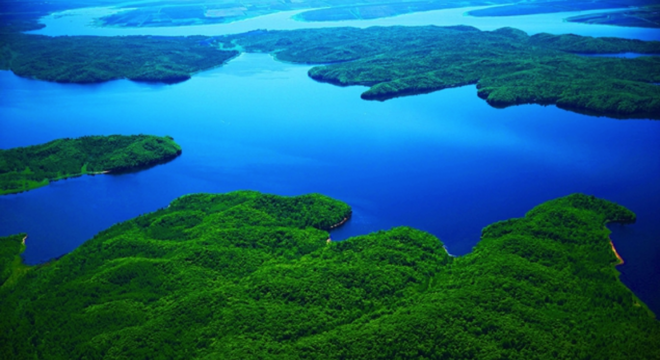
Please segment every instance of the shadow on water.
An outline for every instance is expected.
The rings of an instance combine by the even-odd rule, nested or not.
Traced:
[[[121,169],[110,171],[104,175],[114,176],[118,176],[130,174],[134,174],[160,166],[174,161],[181,157],[184,153],[180,152],[177,155],[156,161],[152,162],[148,164],[136,167],[125,169]]]

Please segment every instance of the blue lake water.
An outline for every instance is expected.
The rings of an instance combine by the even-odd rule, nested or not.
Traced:
[[[360,100],[361,87],[342,88],[314,82],[305,75],[309,67],[276,62],[267,55],[246,54],[217,69],[197,74],[189,81],[174,85],[141,84],[123,80],[94,85],[55,84],[18,78],[9,72],[0,71],[0,148],[33,145],[64,137],[106,134],[137,134],[171,135],[183,148],[183,155],[172,162],[145,171],[117,176],[89,176],[61,181],[30,192],[0,197],[0,235],[28,232],[25,261],[31,265],[65,254],[107,226],[165,206],[179,195],[196,192],[221,192],[249,189],[285,195],[319,192],[347,202],[355,209],[353,219],[331,234],[335,240],[401,225],[417,227],[437,235],[454,255],[466,254],[478,241],[481,228],[493,222],[521,215],[543,201],[581,191],[621,203],[637,213],[638,223],[631,226],[610,225],[616,247],[627,263],[619,268],[623,282],[660,315],[660,122],[644,120],[625,121],[580,115],[549,106],[528,105],[496,110],[477,97],[474,85],[377,103]],[[334,26],[414,25],[443,25],[470,24],[486,31],[509,25],[531,33],[545,32],[660,40],[660,30],[566,23],[561,20],[575,13],[489,18],[463,16],[470,8],[435,11],[374,20],[327,23],[305,23],[291,20],[292,13],[280,13],[234,23],[199,27],[128,29],[90,27],[90,20],[108,10],[76,10],[45,17],[46,28],[36,32],[47,35],[218,35],[262,28],[275,29]]]
[[[340,87],[314,82],[307,77],[308,66],[280,63],[267,55],[245,54],[223,67],[194,76],[190,81],[175,85],[146,85],[123,80],[95,85],[56,84],[19,78],[6,71],[0,72],[0,146],[6,148],[36,144],[58,138],[97,134],[147,134],[170,135],[184,148],[181,158],[145,171],[118,176],[87,176],[58,182],[30,192],[0,197],[0,235],[28,232],[26,263],[35,264],[69,252],[99,231],[115,223],[163,207],[179,195],[196,192],[223,192],[246,189],[286,195],[320,192],[347,202],[354,207],[354,217],[347,225],[331,233],[334,240],[400,225],[417,227],[437,235],[454,255],[466,254],[478,241],[481,228],[495,221],[519,216],[543,201],[575,192],[584,192],[622,203],[638,213],[638,225],[613,227],[612,237],[627,264],[620,267],[623,281],[657,312],[659,308],[660,261],[660,191],[660,122],[643,120],[624,121],[580,115],[556,108],[531,105],[496,110],[477,97],[474,85],[382,102],[362,101],[359,96],[365,87]]]

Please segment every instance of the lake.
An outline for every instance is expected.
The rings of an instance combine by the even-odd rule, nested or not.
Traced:
[[[563,19],[573,16],[604,12],[599,10],[519,16],[495,17],[476,17],[465,15],[470,11],[489,7],[490,6],[449,9],[415,13],[380,19],[318,22],[307,22],[294,20],[292,16],[308,10],[297,10],[277,13],[225,24],[178,27],[155,27],[133,28],[103,27],[95,26],[94,19],[117,12],[114,8],[88,8],[65,11],[44,17],[41,21],[46,27],[29,33],[53,36],[70,35],[118,36],[135,35],[183,36],[194,35],[203,35],[214,36],[245,32],[258,29],[281,30],[289,30],[307,28],[336,27],[348,26],[353,27],[388,26],[416,26],[435,25],[439,26],[468,25],[476,27],[482,30],[491,31],[505,26],[518,28],[531,35],[542,32],[557,34],[571,33],[586,36],[609,36],[645,40],[660,40],[660,29],[624,27],[567,22]],[[621,9],[612,9],[608,11],[615,11]]]
[[[477,97],[475,85],[381,102],[362,101],[359,96],[365,87],[339,87],[315,82],[307,77],[308,66],[276,62],[268,55],[244,54],[222,67],[195,75],[191,80],[175,85],[140,84],[124,80],[92,85],[56,84],[19,78],[7,71],[0,71],[0,148],[32,145],[63,137],[141,133],[172,136],[183,148],[182,156],[170,163],[140,172],[122,175],[87,176],[62,181],[25,193],[0,197],[0,235],[28,232],[25,261],[32,265],[65,254],[110,225],[165,206],[176,197],[192,192],[224,192],[246,189],[285,195],[319,192],[349,203],[355,211],[352,220],[331,234],[335,240],[401,225],[414,226],[438,236],[453,255],[467,254],[478,241],[481,229],[492,222],[522,215],[540,202],[575,192],[588,193],[623,204],[638,214],[638,223],[631,226],[611,225],[613,240],[626,263],[619,267],[622,281],[656,312],[660,313],[660,177],[660,121],[620,120],[576,114],[550,106],[526,105],[496,110]]]

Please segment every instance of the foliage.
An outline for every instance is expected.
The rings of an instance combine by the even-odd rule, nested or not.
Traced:
[[[112,135],[110,136],[86,136],[75,139],[60,139],[39,145],[0,150],[0,195],[25,191],[46,185],[51,181],[86,174],[95,174],[103,172],[120,172],[144,167],[173,159],[181,153],[181,147],[170,137],[160,137],[148,135],[134,135],[130,136]]]
[[[60,11],[68,9],[101,6],[107,6],[115,4],[117,0],[78,0],[56,1],[26,0],[0,0],[0,33],[12,33],[38,29],[45,26],[38,22],[39,18],[47,15],[51,12]]]
[[[16,359],[38,358],[225,359],[266,358],[404,359],[577,359],[598,358],[621,359],[651,359],[660,356],[657,346],[660,325],[641,302],[619,281],[604,221],[633,222],[634,214],[621,206],[579,193],[542,204],[520,218],[494,224],[484,229],[481,241],[471,254],[458,258],[450,257],[436,238],[418,230],[402,227],[336,242],[326,242],[328,233],[320,229],[351,215],[348,205],[317,194],[288,198],[245,191],[222,195],[200,194],[179,197],[167,208],[112,226],[53,264],[34,267],[10,289],[0,287],[0,357]]]
[[[21,260],[18,254],[22,253],[25,247],[23,240],[26,236],[26,234],[19,234],[0,238],[0,287],[4,285],[7,281],[15,272],[17,265],[21,264]]]
[[[497,4],[504,4],[508,2],[501,0],[488,1],[480,0],[470,0],[469,2],[457,0],[430,0],[424,1],[414,0],[410,1],[392,0],[384,0],[380,1],[354,1],[338,4],[340,6],[330,6],[307,11],[295,15],[296,19],[304,21],[337,21],[374,19],[412,13],[470,6],[481,6]]]
[[[538,34],[530,37],[521,31],[509,28],[483,32],[469,26],[429,27],[376,27],[365,29],[345,28],[284,31],[257,31],[214,38],[198,37],[179,38],[171,37],[48,37],[24,35],[7,35],[0,37],[0,68],[7,68],[19,75],[53,81],[82,83],[104,81],[125,77],[138,81],[178,82],[190,78],[190,73],[219,65],[237,54],[237,50],[226,51],[218,49],[239,49],[250,52],[272,52],[279,59],[293,62],[325,65],[312,68],[308,73],[313,79],[340,85],[366,85],[372,87],[361,96],[370,100],[386,100],[394,97],[423,93],[477,83],[478,94],[493,106],[502,107],[526,103],[551,104],[574,111],[624,118],[660,118],[660,87],[654,84],[660,82],[660,57],[652,56],[631,59],[577,56],[574,52],[599,54],[622,52],[660,54],[660,42],[561,35]]]
[[[99,19],[103,26],[138,27],[183,26],[224,23],[284,11],[289,11],[303,9],[314,9],[297,14],[298,19],[306,21],[327,21],[380,18],[408,13],[458,7],[486,5],[497,3],[506,3],[506,0],[472,0],[468,1],[454,0],[348,0],[307,0],[285,1],[251,0],[196,0],[188,1],[184,4],[177,0],[167,0],[158,2],[134,3],[127,5],[123,11]]]
[[[160,37],[148,36],[102,37],[76,36],[51,37],[19,34],[0,35],[0,68],[10,70],[19,76],[35,78],[43,80],[67,83],[93,83],[125,78],[136,81],[174,83],[188,80],[191,74],[218,66],[237,55],[237,51],[224,51],[208,46],[204,41],[205,37]]]
[[[578,56],[571,52],[605,53],[632,52],[655,54],[660,53],[660,41],[647,42],[612,38],[595,38],[572,35],[560,35],[538,34],[531,37],[519,30],[507,28],[486,32],[467,26],[443,27],[374,27],[366,29],[344,28],[285,31],[256,31],[216,39],[224,46],[239,45],[249,52],[269,52],[284,61],[325,65],[312,68],[308,75],[314,79],[340,85],[364,85],[372,87],[361,95],[363,99],[384,100],[404,95],[426,93],[446,88],[477,84],[478,95],[494,106],[501,107],[525,103],[554,104],[567,109],[624,118],[646,117],[660,119],[660,88],[652,83],[660,82],[660,57],[653,56],[630,59]]]
[[[574,16],[567,18],[566,21],[573,22],[577,22],[590,24],[609,25],[635,27],[660,28],[660,5],[654,4],[654,6],[647,6],[630,10],[610,11],[608,12]]]
[[[597,1],[589,0],[574,0],[570,1],[560,0],[533,0],[508,5],[475,10],[468,12],[469,16],[486,16],[490,17],[497,16],[512,16],[542,14],[564,12],[568,12],[605,9],[617,9],[625,7],[635,7],[654,4],[654,0],[601,0]]]

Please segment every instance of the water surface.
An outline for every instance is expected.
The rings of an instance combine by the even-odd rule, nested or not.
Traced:
[[[266,55],[245,54],[221,68],[194,75],[190,81],[175,85],[141,84],[123,80],[93,85],[55,84],[18,78],[9,72],[0,71],[0,149],[37,144],[63,137],[142,133],[173,136],[183,147],[183,155],[174,161],[146,171],[118,176],[89,176],[61,181],[26,193],[0,197],[0,235],[28,232],[26,263],[35,264],[69,252],[101,230],[117,222],[163,207],[176,197],[192,192],[226,192],[245,188],[290,196],[317,191],[347,202],[354,207],[354,218],[331,235],[336,240],[404,224],[429,231],[443,240],[451,254],[466,254],[478,241],[481,228],[493,222],[522,215],[540,202],[579,191],[621,203],[637,213],[638,223],[631,226],[611,225],[613,239],[626,264],[619,267],[622,281],[656,312],[660,313],[660,169],[660,122],[641,120],[624,121],[580,115],[549,106],[528,105],[496,110],[477,97],[474,86],[379,102],[361,101],[362,87],[341,88],[312,81],[305,75],[309,67],[276,62]],[[32,33],[48,35],[219,35],[261,29],[291,29],[340,26],[439,25],[471,25],[486,31],[510,25],[532,34],[541,32],[660,40],[660,29],[644,29],[563,22],[565,18],[588,11],[509,17],[469,17],[464,13],[479,8],[446,9],[381,19],[314,23],[294,21],[291,17],[300,11],[278,13],[228,24],[166,28],[95,28],[94,19],[115,10],[99,8],[73,10],[44,17],[45,28]]]
[[[648,54],[629,52],[625,52],[623,53],[616,53],[596,54],[576,53],[576,55],[584,56],[589,57],[606,57],[627,58],[635,58],[645,56],[660,56],[660,54]]]
[[[660,122],[643,120],[624,121],[580,115],[549,106],[528,105],[496,110],[476,96],[476,87],[470,86],[381,102],[362,101],[359,96],[364,87],[338,87],[312,81],[305,74],[310,67],[276,62],[269,55],[244,54],[224,67],[195,75],[190,81],[175,85],[149,85],[123,80],[94,85],[57,84],[19,78],[7,71],[0,72],[0,148],[38,144],[61,137],[141,133],[172,136],[184,149],[180,159],[142,172],[116,176],[88,176],[61,181],[26,193],[0,197],[0,235],[28,232],[26,263],[35,264],[69,252],[101,230],[117,222],[163,207],[176,197],[193,192],[226,192],[244,188],[285,195],[319,192],[347,202],[354,207],[354,219],[331,234],[335,240],[401,225],[417,227],[437,235],[454,255],[466,254],[478,242],[481,228],[495,221],[520,216],[540,202],[579,191],[619,202],[638,213],[638,225],[613,228],[612,238],[627,264],[620,267],[623,281],[656,311],[660,310],[660,243],[660,193],[658,187],[660,180]]]
[[[645,40],[660,40],[660,29],[637,28],[567,22],[563,20],[571,16],[582,15],[603,11],[599,10],[533,15],[498,17],[474,17],[465,15],[470,11],[487,7],[466,7],[468,8],[447,9],[401,15],[393,17],[367,20],[357,20],[322,22],[307,22],[294,20],[292,16],[308,10],[300,10],[281,12],[230,23],[222,24],[176,27],[155,27],[133,28],[101,27],[96,25],[95,19],[116,12],[114,8],[94,8],[78,9],[57,13],[44,17],[41,21],[46,27],[30,33],[53,36],[70,35],[87,35],[108,36],[131,35],[164,35],[171,36],[204,35],[213,36],[245,32],[258,29],[279,30],[289,30],[307,28],[338,27],[346,26],[363,28],[373,26],[415,26],[434,25],[441,26],[468,25],[489,31],[507,26],[523,30],[531,35],[543,32],[555,34],[566,34],[570,33],[587,36],[609,36]]]

